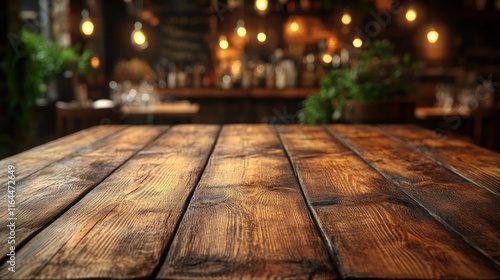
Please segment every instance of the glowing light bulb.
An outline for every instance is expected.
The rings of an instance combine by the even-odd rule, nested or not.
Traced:
[[[265,33],[261,32],[259,32],[257,36],[258,41],[261,43],[265,42],[267,37]]]
[[[236,29],[235,30],[236,34],[240,37],[245,37],[247,33],[247,31],[244,25],[244,21],[241,19],[237,21]]]
[[[417,17],[417,13],[416,12],[413,8],[409,8],[406,13],[405,16],[407,20],[407,21],[411,22],[415,21],[416,17]]]
[[[290,25],[290,30],[294,32],[297,32],[299,29],[299,25],[296,21],[292,21],[292,23]]]
[[[100,66],[100,60],[97,56],[93,56],[90,61],[90,64],[93,69],[98,69]]]
[[[143,49],[147,48],[148,44],[146,36],[142,31],[142,25],[140,22],[136,22],[134,26],[135,28],[132,32],[131,36],[132,42],[139,50],[143,50]]]
[[[322,60],[325,64],[328,64],[332,62],[333,58],[330,54],[325,53],[324,55],[323,53]]]
[[[347,25],[351,23],[352,19],[349,13],[345,13],[342,15],[341,22],[345,25]]]
[[[94,25],[91,20],[89,16],[89,12],[87,10],[83,10],[81,14],[82,15],[82,19],[80,25],[80,32],[86,36],[91,36],[94,30]]]
[[[255,9],[259,14],[263,14],[267,12],[268,5],[268,1],[266,0],[255,0]]]
[[[229,46],[229,44],[227,40],[226,36],[222,36],[224,35],[220,36],[219,41],[219,47],[224,50],[228,48]]]
[[[363,42],[360,38],[355,38],[353,41],[353,46],[356,48],[358,48],[362,46]]]
[[[437,31],[433,30],[432,30],[427,33],[427,38],[429,42],[433,44],[434,43],[438,40],[439,36],[439,33]]]
[[[245,27],[241,26],[237,28],[237,34],[239,37],[243,37],[246,36],[247,31],[246,31]]]
[[[94,25],[91,21],[90,18],[86,18],[82,23],[81,26],[81,30],[84,35],[89,36],[93,33],[94,29]]]
[[[146,39],[145,35],[144,34],[141,30],[138,30],[134,32],[134,36],[133,36],[135,44],[141,45],[145,43]]]

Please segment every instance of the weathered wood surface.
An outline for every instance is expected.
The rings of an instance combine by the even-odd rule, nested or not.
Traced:
[[[383,134],[375,127],[364,125],[351,126],[343,125],[331,125],[331,129],[334,134],[379,172],[400,186],[405,193],[416,201],[433,216],[459,235],[471,245],[500,265],[500,198],[489,191],[481,188],[404,144]]]
[[[96,142],[92,142],[92,146],[85,149],[81,149],[67,157],[46,166],[22,180],[16,184],[16,215],[17,219],[16,226],[16,244],[18,245],[31,235],[49,223],[77,200],[110,174],[118,167],[125,162],[135,153],[164,131],[166,127],[130,127],[116,133],[112,137],[108,137]],[[9,230],[6,226],[0,228],[0,251],[4,257],[10,246],[7,242]],[[1,211],[0,216],[1,221],[6,221],[8,215],[7,211]],[[0,201],[7,201],[7,192],[1,192]],[[25,166],[20,165],[15,169],[21,171]],[[61,146],[63,151],[69,147]],[[57,154],[55,146],[53,152]]]
[[[299,186],[276,134],[269,125],[228,125],[223,128],[213,154],[203,175],[175,237],[165,263],[159,274],[159,278],[182,278],[187,279],[195,277],[208,278],[259,278],[278,277],[306,278],[311,277],[331,279],[335,277],[325,246],[308,211]]]
[[[92,128],[1,161],[5,176],[9,160],[18,160],[15,164],[18,172],[16,220],[16,274],[7,270],[7,211],[1,212],[0,244],[0,278],[38,278],[53,279],[76,278],[166,279],[247,278],[426,278],[500,279],[500,200],[497,189],[499,155],[462,142],[430,138],[432,132],[412,126],[335,125],[322,127],[251,125],[180,125],[169,128],[165,126],[109,126],[105,132]],[[7,201],[5,192],[0,195],[0,200]]]
[[[44,167],[54,162],[64,158],[73,153],[83,153],[94,148],[97,143],[105,138],[110,136],[125,128],[125,126],[115,125],[103,125],[96,126],[56,140],[33,148],[29,150],[19,154],[0,160],[0,170],[6,170],[8,165],[19,166],[16,173],[16,181],[21,180]],[[6,178],[0,178],[0,181],[4,186],[7,182]]]
[[[148,277],[154,270],[177,224],[187,200],[193,189],[208,157],[216,137],[218,126],[176,126],[162,136],[149,147],[141,151],[89,193],[58,219],[29,242],[19,254],[20,267],[15,276],[21,278],[37,275],[43,278],[89,278],[131,278]]]
[[[320,127],[285,126],[280,128],[281,137],[309,201],[325,234],[329,239],[330,249],[337,254],[338,261],[341,265],[340,271],[345,278],[365,277],[388,278],[418,278],[433,279],[450,277],[457,278],[494,278],[500,276],[488,259],[462,241],[460,237],[449,232],[414,201],[406,195],[395,185],[386,179]]]
[[[442,164],[456,173],[481,186],[493,192],[500,196],[500,158],[499,154],[492,151],[460,140],[439,136],[428,130],[412,125],[401,126],[391,125],[380,126],[381,129],[399,139],[415,147],[420,151]]]

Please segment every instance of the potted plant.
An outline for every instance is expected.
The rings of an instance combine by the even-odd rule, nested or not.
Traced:
[[[0,138],[0,144],[5,146],[26,145],[32,138],[33,114],[37,99],[44,96],[47,92],[47,84],[61,76],[65,70],[73,70],[80,77],[90,74],[90,59],[92,52],[87,50],[80,54],[80,47],[78,46],[68,48],[62,47],[53,41],[23,28],[19,33],[18,40],[8,51],[5,59],[1,65],[6,77],[8,95],[2,96],[2,117],[0,121],[0,128],[3,132]],[[0,154],[7,154],[8,152],[0,150]],[[15,152],[15,148],[8,151]]]
[[[303,103],[303,108],[299,113],[299,121],[304,124],[322,124],[334,121],[353,122],[391,122],[412,119],[413,115],[414,103],[410,97],[413,91],[416,70],[409,54],[399,57],[395,56],[393,47],[387,40],[371,42],[365,49],[357,51],[357,62],[351,69],[336,69],[327,73],[321,82],[319,94],[309,96]]]

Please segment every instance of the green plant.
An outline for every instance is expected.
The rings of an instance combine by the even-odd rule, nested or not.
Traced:
[[[2,63],[2,69],[5,74],[8,94],[2,97],[2,104],[1,108],[4,116],[0,122],[2,133],[0,138],[1,144],[7,146],[17,143],[20,138],[26,139],[31,137],[31,113],[36,103],[36,99],[45,95],[47,91],[47,83],[61,76],[65,70],[73,70],[80,78],[85,79],[92,73],[90,59],[93,54],[91,50],[86,50],[80,53],[80,46],[65,48],[41,35],[36,34],[23,28],[19,33],[19,44],[9,49],[5,59]]]
[[[371,43],[364,49],[357,51],[357,63],[353,68],[332,70],[326,74],[321,82],[319,94],[309,96],[303,103],[303,108],[299,113],[299,121],[304,124],[322,124],[339,120],[342,116],[345,105],[348,100],[354,100],[364,102],[382,100],[389,100],[406,97],[412,92],[414,79],[415,67],[410,55],[406,54],[401,58],[394,55],[394,48],[387,40],[380,40]]]

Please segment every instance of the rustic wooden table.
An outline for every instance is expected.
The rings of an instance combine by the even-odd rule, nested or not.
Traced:
[[[411,125],[401,126],[334,125],[325,127],[250,125],[180,125],[171,127],[159,126],[99,126],[79,132],[0,161],[3,187],[0,235],[1,261],[0,278],[51,278],[310,278],[500,278],[500,155],[467,143],[435,136],[432,132]],[[8,194],[8,182],[9,169],[15,183],[15,193]],[[14,237],[8,224],[15,225]],[[16,206],[7,211],[12,202]]]

